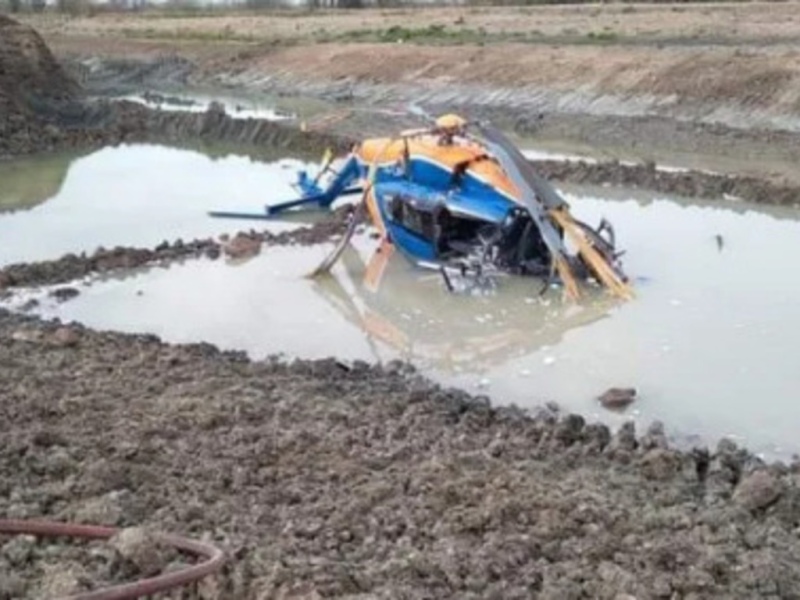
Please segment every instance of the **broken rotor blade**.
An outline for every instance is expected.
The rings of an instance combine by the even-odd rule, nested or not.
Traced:
[[[358,225],[362,222],[365,215],[365,200],[362,201],[356,205],[355,209],[351,215],[351,219],[345,232],[339,242],[333,250],[307,277],[314,278],[330,271],[345,249],[356,230]]]
[[[520,202],[528,211],[538,228],[554,259],[558,257],[566,258],[567,254],[565,244],[545,210],[563,207],[567,204],[552,188],[548,190],[534,173],[527,160],[499,130],[485,125],[474,125],[479,133],[478,138],[498,160],[519,192]],[[537,192],[537,187],[542,193]]]

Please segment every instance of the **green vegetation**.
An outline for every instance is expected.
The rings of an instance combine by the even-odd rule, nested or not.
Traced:
[[[260,38],[254,35],[238,33],[227,27],[220,30],[206,31],[184,28],[169,30],[150,28],[143,29],[139,28],[122,28],[119,33],[126,38],[139,39],[149,39],[172,40],[208,42],[238,42],[242,43],[271,42],[277,45],[288,45],[288,41],[282,40],[271,40]]]
[[[600,32],[590,32],[587,34],[587,38],[592,41],[595,41],[600,43],[607,42],[614,42],[619,39],[619,35],[612,31],[605,30]]]
[[[496,43],[520,43],[541,44],[545,43],[578,44],[642,43],[632,38],[627,38],[607,29],[602,31],[583,34],[573,29],[563,31],[561,35],[546,35],[537,30],[488,32],[483,28],[471,29],[463,27],[449,28],[441,24],[434,24],[419,28],[409,28],[401,26],[394,26],[384,29],[362,29],[336,33],[330,33],[323,29],[316,30],[312,35],[314,41],[321,43],[335,42],[366,43],[412,43],[424,45],[484,45]]]
[[[332,32],[323,27],[306,34],[300,34],[282,38],[239,33],[230,27],[216,30],[200,30],[189,27],[172,29],[150,27],[146,28],[123,28],[119,33],[126,38],[210,42],[257,43],[284,47],[304,43],[403,43],[452,46],[465,45],[484,45],[502,43],[516,43],[543,44],[547,43],[574,44],[647,43],[646,40],[624,37],[608,29],[597,32],[582,33],[574,29],[564,30],[560,35],[546,35],[537,30],[488,32],[483,28],[472,29],[460,26],[449,28],[442,24],[433,24],[419,28],[393,26],[383,29],[357,29],[341,32]]]
[[[540,36],[540,32],[512,32],[490,33],[481,27],[477,29],[460,28],[448,29],[445,25],[433,24],[426,27],[418,28],[409,28],[401,26],[393,26],[386,29],[364,29],[335,34],[329,34],[323,30],[315,32],[315,40],[319,42],[364,42],[387,43],[412,43],[432,45],[480,45],[488,43],[507,42],[522,42],[529,41]]]

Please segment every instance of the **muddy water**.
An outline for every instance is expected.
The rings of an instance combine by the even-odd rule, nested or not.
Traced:
[[[637,300],[623,305],[593,294],[577,306],[563,305],[557,292],[538,297],[539,286],[531,280],[502,279],[494,292],[455,296],[448,294],[437,274],[415,271],[399,256],[389,258],[377,287],[365,282],[365,272],[381,273],[380,263],[370,263],[374,243],[366,236],[358,238],[330,278],[314,283],[302,278],[331,247],[275,248],[245,263],[201,260],[141,272],[86,287],[78,298],[63,305],[45,297],[39,311],[103,328],[152,332],[174,341],[207,341],[260,356],[282,352],[289,356],[359,358],[375,362],[404,357],[441,382],[483,391],[495,401],[533,407],[549,400],[614,425],[632,417],[643,426],[658,418],[681,440],[696,433],[709,444],[726,435],[770,456],[800,451],[795,425],[800,421],[800,381],[794,352],[800,340],[800,289],[792,279],[791,258],[800,252],[800,214],[790,210],[767,210],[742,204],[689,204],[606,189],[564,188],[576,214],[594,224],[604,215],[615,224],[619,245],[627,250],[626,269],[636,281]],[[635,386],[641,398],[625,413],[612,413],[600,407],[594,398],[610,386]]]
[[[0,264],[58,258],[68,252],[91,252],[99,246],[112,247],[119,245],[152,247],[164,240],[189,239],[213,235],[242,227],[242,222],[209,218],[206,213],[213,209],[262,212],[265,204],[294,198],[297,193],[292,187],[298,167],[314,168],[296,159],[256,161],[244,156],[228,155],[213,157],[196,151],[151,145],[131,145],[101,150],[84,156],[64,155],[53,158],[28,160],[0,165]],[[299,226],[294,221],[270,221],[269,228],[279,230]],[[257,222],[259,227],[266,228],[264,222]]]

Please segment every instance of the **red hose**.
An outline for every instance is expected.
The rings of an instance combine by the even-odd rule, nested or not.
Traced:
[[[168,534],[159,534],[158,540],[177,549],[206,559],[205,561],[178,571],[139,581],[71,596],[63,600],[129,600],[183,586],[200,580],[217,572],[225,562],[224,552],[212,545]],[[120,531],[116,528],[42,521],[12,520],[0,519],[0,533],[15,534],[24,534],[40,536],[63,536],[90,539],[108,539]]]

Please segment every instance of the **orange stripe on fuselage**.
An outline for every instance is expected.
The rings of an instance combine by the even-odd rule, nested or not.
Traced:
[[[467,144],[439,145],[436,136],[425,136],[407,140],[409,155],[413,158],[417,157],[434,161],[451,170],[461,163],[485,156],[486,152],[484,147],[471,143]],[[393,163],[402,160],[405,149],[405,141],[397,140],[388,145],[390,138],[366,139],[355,151],[356,156],[369,167],[377,158],[377,164]],[[518,198],[517,190],[498,163],[492,159],[476,161],[469,165],[467,172],[515,200]]]
[[[380,234],[381,238],[386,239],[386,228],[375,197],[374,188],[372,187],[366,190],[366,207],[373,225],[377,228]]]

